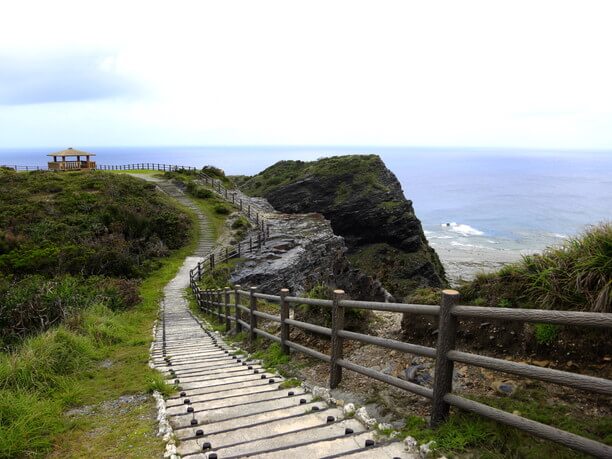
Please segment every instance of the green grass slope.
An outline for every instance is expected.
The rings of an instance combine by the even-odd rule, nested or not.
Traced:
[[[135,178],[99,172],[67,173],[15,173],[0,170],[0,335],[4,349],[0,354],[0,458],[52,456],[57,457],[156,457],[164,450],[161,441],[155,437],[155,405],[143,395],[153,390],[169,391],[162,378],[147,366],[151,327],[156,317],[163,287],[175,274],[185,257],[194,250],[197,239],[195,216],[155,191],[154,187]],[[137,403],[116,409],[117,400],[126,395],[144,397]],[[70,417],[66,411],[73,406],[84,412]]]

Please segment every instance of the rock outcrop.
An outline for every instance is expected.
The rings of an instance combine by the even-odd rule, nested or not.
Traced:
[[[399,181],[377,155],[354,155],[320,159],[314,162],[281,161],[241,184],[241,188],[252,196],[264,196],[277,211],[288,213],[300,213],[319,212],[329,219],[334,233],[343,237],[349,250],[348,255],[353,265],[369,275],[378,278],[386,288],[399,298],[415,288],[423,286],[443,286],[446,282],[443,268],[434,250],[429,246],[419,221],[414,212],[411,201],[405,199]]]
[[[329,222],[320,214],[285,214],[276,212],[262,199],[258,199],[258,207],[265,211],[266,221],[270,228],[270,238],[260,250],[244,254],[245,261],[236,266],[230,279],[233,284],[258,286],[261,292],[277,294],[281,288],[287,288],[295,295],[300,295],[322,283],[344,289],[351,298],[376,301],[384,301],[388,294],[382,287],[380,283],[351,266],[346,256],[347,248],[342,237],[335,235]]]

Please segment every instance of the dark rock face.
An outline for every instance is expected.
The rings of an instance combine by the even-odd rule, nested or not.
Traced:
[[[434,250],[429,247],[420,223],[414,212],[411,201],[405,199],[399,181],[377,155],[356,155],[320,159],[316,162],[284,161],[276,164],[244,183],[243,188],[248,193],[264,196],[276,210],[287,213],[319,212],[330,220],[334,233],[345,238],[351,259],[358,268],[380,279],[388,290],[400,296],[419,286],[443,286],[446,282],[443,268]],[[391,260],[384,261],[384,254],[393,256]]]
[[[387,294],[380,283],[356,269],[351,267],[345,255],[347,250],[343,238],[334,234],[328,221],[319,214],[283,214],[267,210],[265,217],[270,227],[270,238],[260,250],[244,254],[245,262],[239,264],[231,274],[231,283],[244,286],[258,286],[260,291],[271,294],[278,294],[282,288],[288,288],[293,295],[300,295],[321,283],[344,289],[351,298],[375,301],[384,301]],[[262,209],[266,209],[264,201],[260,201]]]
[[[422,231],[420,222],[415,216],[411,202],[403,198],[401,187],[395,176],[380,162],[381,169],[376,181],[380,186],[374,187],[354,176],[350,170],[338,171],[338,175],[320,176],[310,176],[270,192],[265,196],[278,211],[289,213],[308,212],[320,212],[331,221],[335,233],[343,236],[351,249],[356,247],[371,243],[384,242],[408,251],[415,251],[420,247]],[[343,193],[343,189],[350,190]]]

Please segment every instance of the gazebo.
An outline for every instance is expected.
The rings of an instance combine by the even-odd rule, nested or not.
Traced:
[[[90,157],[95,156],[95,154],[89,153],[71,148],[66,150],[46,155],[53,158],[53,161],[48,163],[49,170],[62,171],[67,171],[90,170],[96,168],[96,164],[94,161],[90,161]]]

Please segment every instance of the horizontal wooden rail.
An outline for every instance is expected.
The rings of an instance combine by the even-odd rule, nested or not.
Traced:
[[[318,359],[328,363],[330,362],[331,358],[327,355],[312,349],[306,347],[294,342],[288,340],[284,342],[288,347],[292,348],[302,353]]]
[[[546,368],[489,357],[458,351],[451,351],[447,353],[447,357],[453,361],[522,376],[529,378],[541,380],[601,394],[608,395],[612,395],[612,381],[605,379]]]
[[[285,322],[286,324],[290,325],[319,334],[327,336],[331,336],[332,332],[330,328],[316,325],[292,319],[286,319]]]
[[[258,328],[254,328],[254,332],[259,335],[269,339],[272,341],[280,343],[281,342],[280,338],[265,331]]]
[[[259,299],[263,299],[274,302],[279,302],[280,300],[280,296],[271,295],[262,293],[255,293],[254,296]]]
[[[361,366],[351,362],[341,359],[337,363],[344,368],[351,370],[369,377],[408,391],[430,399],[434,396],[432,390],[414,383],[409,382],[383,373],[366,367]]]
[[[612,457],[612,447],[550,426],[493,408],[487,405],[452,394],[447,394],[444,398],[447,403],[462,409],[488,418],[501,423],[518,428],[533,435],[558,443],[562,444],[570,448],[584,452],[600,458],[608,458]]]
[[[359,341],[364,343],[376,345],[387,348],[431,358],[436,358],[436,348],[427,347],[409,343],[402,342],[390,339],[378,337],[343,330],[339,332],[339,336],[348,339]]]
[[[608,313],[598,313],[552,310],[544,310],[524,309],[471,306],[456,306],[451,310],[452,315],[459,317],[465,317],[489,320],[504,320],[556,324],[565,325],[612,328],[612,314]]]
[[[282,321],[281,320],[280,316],[278,316],[262,312],[263,311],[254,311],[253,314],[258,317],[260,317],[267,320],[280,323]]]
[[[284,299],[289,303],[295,303],[316,306],[332,307],[334,303],[330,300],[318,299],[307,298],[301,297],[294,297],[288,296]]]
[[[439,315],[440,306],[430,305],[421,305],[398,303],[387,303],[363,301],[345,300],[341,300],[341,306],[357,309],[366,309],[370,310],[417,314],[430,315]]]

